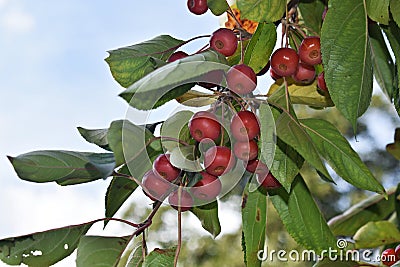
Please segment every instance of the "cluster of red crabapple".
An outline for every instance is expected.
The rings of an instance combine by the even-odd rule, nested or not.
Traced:
[[[190,187],[190,190],[179,190],[171,184],[180,184],[180,180],[185,172],[172,165],[169,154],[160,154],[153,163],[153,168],[145,174],[142,180],[142,186],[147,196],[154,200],[161,200],[167,197],[171,206],[182,211],[189,210],[196,202],[211,202],[221,193],[222,186],[219,176],[228,173],[235,167],[237,159],[245,161],[246,170],[257,175],[257,180],[263,188],[268,189],[280,187],[281,185],[272,175],[265,164],[258,160],[258,145],[256,141],[260,134],[260,126],[257,116],[249,110],[240,110],[231,117],[230,131],[235,140],[231,147],[213,145],[204,152],[204,170],[198,173],[201,177],[197,183]],[[197,143],[217,141],[223,133],[223,127],[215,114],[209,111],[201,111],[194,114],[190,120],[188,126],[191,136]],[[232,67],[226,74],[226,83],[230,91],[238,95],[250,94],[256,87],[257,79],[253,69],[244,64],[239,64]],[[221,28],[214,32],[210,39],[210,47],[225,56],[233,55],[237,48],[238,38],[232,30]],[[184,51],[177,51],[171,55],[167,61],[172,62],[188,56]],[[199,83],[208,88],[215,86],[207,83]]]
[[[221,192],[222,186],[219,176],[228,173],[235,167],[237,159],[242,160],[248,172],[256,174],[258,184],[264,189],[269,190],[282,186],[269,171],[267,166],[258,159],[258,140],[260,133],[260,125],[256,114],[242,107],[231,119],[230,126],[230,131],[235,141],[231,143],[231,148],[221,145],[213,145],[204,152],[203,170],[198,173],[200,177],[196,183],[187,190],[176,185],[188,185],[182,182],[182,178],[190,174],[170,164],[170,154],[160,154],[154,162],[152,170],[145,173],[142,180],[142,186],[145,194],[155,201],[167,198],[171,206],[182,211],[188,210],[197,203],[212,202]],[[291,76],[296,82],[309,83],[315,79],[315,71],[314,66],[321,63],[320,41],[318,37],[312,36],[304,38],[297,52],[293,49],[287,47],[278,49],[272,54],[270,61],[260,73],[256,74],[250,66],[242,63],[234,65],[225,73],[218,72],[214,75],[212,83],[198,83],[199,85],[209,89],[222,82],[224,75],[227,86],[222,89],[238,96],[247,95],[253,92],[257,85],[257,75],[263,75],[271,65],[271,77],[275,79]],[[217,141],[223,133],[223,127],[214,113],[210,111],[201,111],[194,114],[188,124],[191,137],[199,144],[203,142]],[[220,28],[211,35],[209,42],[210,48],[227,57],[232,56],[238,48],[238,38],[234,31],[226,28]],[[204,14],[208,9],[206,0],[188,0],[187,4],[190,11],[195,14]],[[189,56],[182,51],[176,51],[168,58],[167,62],[173,62]],[[318,79],[318,85],[321,90],[327,90],[322,72]]]

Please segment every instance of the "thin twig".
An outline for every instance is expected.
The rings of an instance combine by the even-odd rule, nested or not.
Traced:
[[[176,267],[177,266],[180,252],[182,243],[182,213],[179,205],[178,210],[178,238],[176,252],[174,260],[174,267]]]

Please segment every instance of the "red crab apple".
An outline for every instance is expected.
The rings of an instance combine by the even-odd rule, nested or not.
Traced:
[[[168,154],[160,154],[155,160],[153,163],[153,169],[157,174],[165,179],[170,182],[176,179],[179,175],[181,171],[181,170],[172,165],[170,161],[170,155]]]
[[[234,138],[238,141],[243,141],[250,140],[256,137],[260,133],[260,129],[259,122],[256,115],[252,112],[250,111],[244,110],[238,112],[232,117],[230,126],[231,132]]]
[[[244,161],[247,161],[256,159],[258,155],[258,146],[256,141],[252,140],[248,140],[248,141],[239,142],[235,142],[233,150],[236,157]]]
[[[235,166],[236,161],[234,156],[232,152],[228,147],[220,146],[213,146],[207,150],[204,154],[204,164],[207,172],[212,175],[219,176],[228,172]]]
[[[260,185],[263,189],[269,190],[270,189],[274,189],[278,188],[282,186],[278,180],[274,177],[270,171],[264,171],[257,174],[257,180]]]
[[[299,59],[299,57],[296,51],[290,48],[278,48],[272,55],[270,60],[271,64],[271,69],[273,69],[276,74],[285,77],[293,75],[296,71],[298,65]]]
[[[279,75],[271,68],[270,71],[270,75],[272,79],[276,81],[277,80],[283,77]]]
[[[207,0],[188,0],[187,2],[187,6],[190,12],[194,14],[199,15],[203,14],[207,12],[208,8]]]
[[[315,78],[315,70],[313,66],[302,62],[300,62],[296,71],[292,76],[295,81],[304,84],[311,83]]]
[[[160,201],[164,198],[171,187],[171,184],[163,178],[156,174],[153,170],[148,170],[144,175],[142,181],[142,187],[144,192],[151,200],[155,201],[160,200]]]
[[[170,194],[168,200],[169,204],[175,209],[176,209],[177,211],[179,206],[182,212],[190,210],[193,205],[194,205],[194,201],[191,195],[187,191],[181,190],[180,193],[180,197],[179,194],[179,189]]]
[[[201,111],[194,114],[190,120],[188,125],[191,136],[197,141],[200,142],[204,139],[208,138],[213,140],[217,140],[220,135],[221,131],[221,126],[217,118],[213,113],[206,111]]]
[[[323,91],[328,91],[325,80],[324,76],[324,72],[321,72],[318,76],[317,80],[317,84],[318,88],[322,90]]]
[[[255,160],[248,161],[247,165],[246,166],[246,170],[252,173],[257,173],[255,174],[262,173],[267,173],[268,171],[268,167],[262,162],[257,159],[253,159]]]
[[[299,57],[302,62],[312,65],[320,64],[322,62],[320,44],[320,38],[316,36],[310,36],[303,39],[303,40],[298,50]]]
[[[230,56],[234,54],[237,48],[238,39],[232,30],[225,28],[221,28],[217,30],[211,35],[210,42],[210,47],[217,51],[225,56]]]
[[[241,95],[248,94],[256,88],[257,84],[257,78],[256,74],[252,68],[245,64],[239,64],[233,66],[227,73],[226,78],[229,89],[235,93]]]
[[[173,62],[180,59],[187,57],[189,55],[185,52],[181,51],[177,51],[170,55],[170,56],[167,60],[167,62]]]
[[[195,198],[196,198],[203,201],[211,201],[215,199],[219,194],[221,192],[222,186],[221,181],[215,176],[203,171],[204,172],[200,172],[202,179],[195,184],[191,189],[191,192]]]
[[[381,258],[382,260],[382,264],[386,265],[387,266],[392,266],[393,264],[397,262],[396,254],[395,253],[395,249],[391,248],[388,248],[382,252]]]
[[[398,261],[400,260],[400,244],[396,246],[395,250],[395,254]]]

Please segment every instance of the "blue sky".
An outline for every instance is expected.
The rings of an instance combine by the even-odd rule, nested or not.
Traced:
[[[163,0],[143,1],[89,1],[67,0],[50,1],[0,0],[0,77],[1,81],[0,94],[0,190],[0,238],[25,234],[46,229],[84,222],[103,216],[104,196],[108,183],[103,181],[68,187],[61,187],[55,184],[35,184],[19,180],[5,156],[15,156],[29,151],[43,149],[60,149],[84,151],[101,151],[95,147],[85,142],[80,136],[75,127],[98,128],[108,127],[112,120],[124,118],[127,110],[127,104],[117,96],[122,89],[112,78],[104,59],[108,55],[105,51],[147,40],[161,34],[169,34],[181,39],[188,39],[197,35],[208,34],[218,28],[219,20],[209,13],[202,16],[194,16],[187,11],[186,1],[167,1]],[[69,262],[61,263],[55,266],[74,266],[71,258]]]

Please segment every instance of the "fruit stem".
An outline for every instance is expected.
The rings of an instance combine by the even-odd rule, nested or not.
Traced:
[[[244,60],[245,48],[243,44],[243,38],[242,33],[243,32],[239,31],[239,39],[240,45],[241,57],[240,64],[244,64]]]
[[[193,54],[197,54],[202,52],[209,47],[209,44],[207,44],[205,45],[196,52]]]
[[[182,214],[180,206],[178,208],[178,235],[177,246],[174,261],[174,267],[176,267],[178,263],[179,256],[181,248],[182,240]],[[179,190],[178,193],[179,198],[181,197],[181,193],[180,195],[181,190]],[[180,199],[179,202],[180,204]]]
[[[308,37],[307,36],[307,34],[300,28],[302,27],[300,27],[296,24],[294,23],[292,23],[287,26],[291,27],[290,26],[296,29],[299,34],[300,32],[300,35],[304,38]]]
[[[147,245],[144,231],[142,234],[142,257],[144,260],[147,254]]]
[[[286,77],[283,77],[285,86],[285,92],[286,104],[286,108],[288,112],[289,114],[290,112],[289,96],[289,92],[288,83]]]
[[[299,48],[299,45],[294,35],[297,34],[295,32],[291,31],[289,33],[292,37],[292,39],[296,47],[297,52]]]

